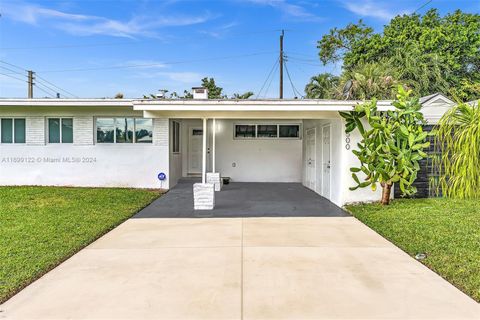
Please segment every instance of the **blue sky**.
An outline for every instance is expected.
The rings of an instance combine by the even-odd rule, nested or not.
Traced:
[[[395,14],[410,13],[428,1],[332,0],[315,1],[293,0],[167,1],[129,0],[38,1],[0,0],[0,60],[36,72],[40,77],[79,97],[111,97],[122,91],[126,97],[138,97],[163,89],[180,92],[200,84],[200,79],[206,76],[213,77],[228,95],[238,92],[252,91],[258,94],[278,56],[278,37],[281,29],[285,29],[285,52],[289,58],[287,64],[293,83],[301,93],[310,76],[322,72],[340,73],[341,64],[322,66],[318,60],[316,42],[333,27],[344,27],[347,23],[362,20],[379,31]],[[0,97],[26,97],[26,78],[20,68],[0,63],[0,72],[8,75],[0,75]],[[434,6],[443,14],[459,8],[467,12],[480,12],[479,0],[434,0],[419,11],[424,12]],[[271,81],[267,81],[259,97],[278,97],[278,71]],[[285,75],[285,97],[293,97],[293,90]],[[55,94],[46,87],[54,88],[50,83],[42,82],[47,93]],[[46,93],[36,89],[35,97],[45,97]]]

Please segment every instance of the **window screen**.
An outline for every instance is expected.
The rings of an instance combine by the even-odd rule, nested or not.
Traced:
[[[13,141],[13,120],[11,119],[1,119],[1,143],[12,143]]]
[[[282,138],[299,138],[300,130],[300,126],[298,125],[279,125],[279,137]]]
[[[17,143],[25,143],[26,129],[25,123],[25,119],[14,119],[14,142]]]
[[[255,129],[255,125],[235,125],[235,137],[238,138],[253,138],[256,136]]]
[[[277,125],[257,125],[257,137],[262,137],[275,138],[278,136],[277,133]]]
[[[51,118],[49,119],[48,120],[48,142],[51,143],[60,143],[60,119],[58,118]]]
[[[66,119],[61,119],[61,137],[62,143],[73,143],[73,119],[69,118],[64,118]]]

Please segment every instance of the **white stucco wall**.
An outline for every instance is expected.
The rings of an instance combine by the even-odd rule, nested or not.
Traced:
[[[352,174],[350,170],[351,167],[360,167],[360,162],[357,157],[351,151],[357,149],[357,145],[362,139],[360,134],[357,129],[348,135],[350,148],[348,151],[346,145],[347,136],[344,130],[344,122],[342,119],[342,138],[341,143],[343,144],[341,157],[342,161],[342,171],[340,175],[343,190],[340,203],[343,205],[347,203],[373,201],[379,201],[381,198],[381,186],[377,183],[377,190],[372,192],[371,187],[361,188],[352,191],[348,188],[355,186],[356,184],[352,177]],[[365,177],[365,175],[360,171],[357,175],[362,182]]]
[[[302,139],[234,139],[234,123],[253,123],[251,124],[260,123],[264,124],[275,123],[282,123],[301,124],[302,120],[217,120],[216,151],[216,163],[217,171],[224,176],[230,177],[232,181],[245,182],[301,182],[302,174]],[[211,129],[211,122],[209,126]]]
[[[2,145],[0,155],[0,185],[45,185],[68,186],[115,187],[162,188],[168,188],[168,181],[162,185],[157,178],[158,172],[164,172],[168,175],[168,158],[162,155],[167,155],[167,147],[148,146],[100,145],[85,146],[65,145],[28,146],[14,145],[10,146]]]
[[[42,107],[1,107],[0,112],[0,117],[26,117],[26,144],[0,144],[0,185],[48,185],[71,186],[111,187],[169,188],[169,181],[160,182],[157,177],[159,172],[164,172],[169,178],[169,162],[168,119],[154,119],[154,125],[153,144],[94,144],[94,122],[96,116],[107,117],[141,117],[143,113],[124,107],[86,107],[82,108]],[[50,117],[73,117],[74,143],[70,144],[47,144],[46,139],[46,120]]]
[[[302,124],[302,120],[235,120],[217,119],[216,150],[216,171],[220,172],[222,176],[229,177],[234,181],[241,182],[301,182],[302,172],[302,139],[258,139],[246,140],[234,139],[234,123],[267,123],[293,123]],[[202,127],[202,121],[194,119],[181,120],[182,124],[181,136],[182,164],[183,177],[188,175],[188,149],[189,127]],[[209,119],[207,129],[207,146],[210,150],[207,156],[207,171],[212,170],[212,121]]]

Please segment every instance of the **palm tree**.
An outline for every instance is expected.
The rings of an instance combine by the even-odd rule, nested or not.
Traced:
[[[242,94],[236,93],[233,94],[232,99],[248,99],[254,95],[254,93],[250,91],[246,92]]]
[[[463,199],[480,199],[480,101],[475,103],[461,103],[453,107],[443,115],[435,129],[435,156],[433,158],[433,167],[434,173],[438,174],[438,178],[434,178],[431,182],[436,189],[437,193],[447,197]]]
[[[339,82],[339,78],[329,73],[323,73],[312,77],[308,83],[305,88],[306,97],[310,99],[328,99],[333,98],[333,94],[335,89]]]
[[[363,63],[356,66],[349,70],[345,70],[341,77],[339,84],[336,88],[334,95],[336,98],[343,99],[354,99],[365,100],[374,98],[379,99],[395,99],[396,89],[400,81],[396,80],[399,78],[398,71],[386,60],[373,63]]]

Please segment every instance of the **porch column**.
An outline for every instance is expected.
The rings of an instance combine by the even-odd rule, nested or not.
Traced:
[[[212,172],[207,173],[206,176],[207,183],[210,183],[214,185],[215,189],[215,191],[221,191],[222,187],[222,180],[220,175],[221,174],[216,172],[216,128],[217,130],[216,123],[216,118],[212,118],[212,133],[213,131],[212,140]]]
[[[207,145],[207,118],[203,118],[203,137],[202,158],[202,183],[205,184],[206,182],[206,167],[207,149],[206,151]]]
[[[212,147],[212,172],[215,173],[216,171],[216,118],[213,118],[213,128]]]

